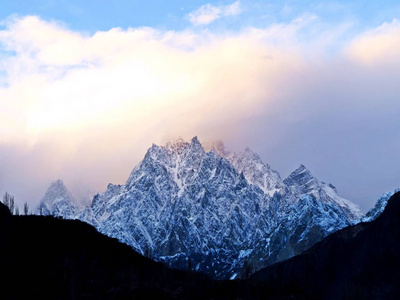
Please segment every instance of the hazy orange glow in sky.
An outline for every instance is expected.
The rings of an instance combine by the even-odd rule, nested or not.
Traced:
[[[351,151],[328,153],[325,161],[317,155],[311,156],[308,146],[297,140],[297,136],[313,134],[317,153],[319,140],[326,148],[334,140],[333,147],[348,147],[352,131],[359,139],[364,133],[354,132],[369,118],[382,118],[385,110],[391,111],[399,109],[399,90],[392,80],[400,78],[400,23],[396,20],[356,35],[332,51],[332,47],[343,30],[343,24],[309,35],[319,24],[316,16],[304,15],[288,23],[275,24],[263,29],[247,27],[235,32],[186,29],[181,31],[158,30],[147,27],[122,29],[116,28],[91,34],[74,31],[59,23],[46,21],[34,16],[10,18],[0,32],[1,54],[0,116],[1,190],[14,193],[18,202],[28,201],[35,205],[52,179],[63,178],[79,198],[93,191],[102,191],[108,182],[123,183],[131,170],[140,160],[152,143],[164,144],[170,139],[180,137],[187,139],[197,135],[203,142],[221,138],[236,151],[249,146],[260,153],[264,160],[285,175],[301,163],[311,163],[310,170],[317,169],[317,174],[328,177],[331,159],[343,160],[357,155]],[[365,138],[372,143],[380,133],[366,127],[358,130],[370,130],[372,135]],[[331,178],[338,179],[341,170],[335,169]],[[303,125],[306,132],[296,133]],[[322,128],[327,128],[326,136],[320,132]],[[335,131],[330,138],[328,133],[333,127]],[[362,140],[359,147],[365,147],[366,140]],[[360,155],[367,164],[367,154]],[[349,199],[362,204],[362,199]],[[370,159],[377,159],[373,153]]]

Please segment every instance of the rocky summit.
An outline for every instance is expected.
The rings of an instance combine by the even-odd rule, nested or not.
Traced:
[[[281,179],[279,173],[263,162],[259,156],[248,148],[243,153],[234,153],[225,148],[222,142],[215,143],[206,150],[195,136],[189,143],[181,139],[163,146],[152,145],[141,162],[135,167],[124,185],[109,184],[105,192],[95,195],[91,205],[81,210],[71,199],[48,191],[37,208],[71,219],[79,219],[95,226],[100,232],[124,242],[140,253],[157,261],[162,261],[175,268],[203,272],[216,279],[243,278],[266,266],[287,259],[304,251],[331,233],[359,221],[363,214],[359,207],[338,195],[334,186],[317,180],[303,164],[285,179]],[[66,195],[61,188],[60,193]]]

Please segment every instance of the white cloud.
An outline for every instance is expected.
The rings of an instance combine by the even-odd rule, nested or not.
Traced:
[[[229,5],[227,5],[222,9],[224,17],[225,16],[232,16],[237,15],[241,13],[242,13],[242,8],[241,10],[240,2],[238,1],[235,2]]]
[[[208,3],[202,6],[196,10],[188,14],[187,16],[189,20],[192,24],[196,26],[203,25],[207,25],[218,19],[222,17],[228,16],[232,16],[240,14],[242,12],[240,3],[241,2],[237,1],[229,5],[214,6]]]
[[[225,34],[191,30],[177,31],[161,31],[149,28],[112,29],[89,35],[70,30],[54,22],[47,22],[33,16],[13,19],[0,32],[0,51],[6,50],[0,58],[0,67],[5,74],[6,85],[0,86],[0,193],[6,189],[23,201],[31,199],[36,201],[51,180],[62,178],[69,184],[78,182],[92,190],[101,191],[108,182],[122,183],[152,143],[162,144],[172,137],[190,138],[196,135],[202,140],[222,139],[232,143],[257,146],[267,154],[275,147],[280,165],[307,163],[303,158],[318,153],[343,153],[346,143],[351,144],[359,158],[369,146],[357,147],[351,141],[358,137],[350,135],[366,124],[356,123],[361,117],[347,117],[351,111],[371,121],[380,110],[395,112],[400,94],[397,81],[398,68],[389,73],[385,58],[396,46],[398,23],[394,22],[354,38],[352,45],[333,57],[321,58],[319,54],[336,40],[342,29],[332,28],[333,35],[326,29],[321,34],[301,36],[307,28],[315,29],[316,16],[305,15],[286,24],[275,24],[267,28],[247,28],[235,33]],[[376,72],[359,71],[359,64],[365,51],[352,51],[365,42],[365,38],[389,41],[385,51],[373,52],[373,60],[369,59]],[[352,164],[343,157],[355,158],[355,154],[344,153],[337,165],[343,168]],[[302,150],[300,137],[318,150]],[[378,128],[388,120],[397,121],[385,116],[376,123]],[[373,137],[379,139],[386,135],[380,133]],[[7,187],[15,187],[20,195]],[[275,167],[281,171],[281,166],[275,162]],[[396,132],[390,132],[396,141]]]
[[[368,31],[355,38],[346,50],[347,55],[353,60],[366,64],[373,64],[385,62],[390,63],[400,63],[400,23],[396,18],[390,23],[385,23],[374,29]]]
[[[87,36],[63,28],[54,23],[44,21],[36,17],[27,17],[12,21],[6,30],[0,31],[0,40],[3,46],[16,54],[2,60],[8,75],[8,87],[0,89],[2,104],[10,107],[24,118],[24,131],[20,134],[26,134],[31,138],[44,132],[56,130],[79,131],[86,127],[88,122],[95,122],[104,126],[116,126],[113,112],[119,116],[118,121],[132,123],[154,114],[164,106],[176,106],[175,111],[196,107],[197,115],[201,116],[202,110],[197,109],[199,105],[205,107],[214,107],[216,102],[214,98],[219,98],[217,107],[229,101],[233,107],[243,105],[239,97],[247,90],[254,89],[258,76],[272,80],[291,63],[294,69],[300,60],[296,56],[274,46],[262,45],[261,40],[273,35],[275,41],[286,34],[293,34],[293,26],[289,25],[256,32],[249,30],[246,34],[221,37],[214,35],[198,35],[188,32],[163,32],[145,28],[123,30],[117,28]],[[262,60],[266,53],[275,57],[274,61]],[[247,73],[252,80],[246,81],[241,78]],[[223,92],[213,95],[216,86]]]
[[[0,87],[0,148],[5,145],[18,148],[6,153],[24,153],[23,157],[31,159],[6,160],[13,164],[12,169],[22,169],[21,178],[13,177],[19,182],[35,177],[40,187],[61,176],[68,183],[80,176],[83,184],[100,191],[107,182],[122,182],[134,165],[142,156],[146,147],[154,142],[161,143],[170,138],[180,136],[187,138],[197,135],[207,135],[210,139],[233,135],[240,119],[250,117],[257,111],[256,107],[274,94],[273,86],[288,69],[292,70],[302,63],[298,57],[274,46],[263,45],[256,35],[234,35],[221,37],[213,34],[197,34],[190,32],[159,31],[149,28],[141,28],[124,30],[117,28],[87,36],[67,29],[56,23],[44,21],[32,16],[11,20],[0,33],[1,47],[12,53],[0,60],[6,75],[7,85]],[[267,55],[274,56],[273,60],[263,59]],[[35,176],[37,168],[41,170],[41,176]],[[0,177],[5,176],[3,168],[0,172]],[[52,162],[47,165],[45,156]]]

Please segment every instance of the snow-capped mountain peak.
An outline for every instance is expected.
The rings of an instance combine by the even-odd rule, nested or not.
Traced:
[[[239,173],[242,173],[248,182],[260,188],[267,195],[271,197],[274,193],[282,190],[284,186],[279,173],[271,168],[268,164],[264,164],[259,155],[253,151],[247,146],[244,151],[239,153],[235,153],[225,148],[223,142],[218,141],[213,143],[212,143],[210,148],[216,152],[220,156],[228,160],[236,168]]]
[[[292,188],[296,193],[301,194],[307,193],[310,190],[317,184],[317,181],[308,169],[302,164],[298,167],[298,168],[289,175],[283,182],[288,186]]]
[[[350,224],[353,215],[345,211],[346,200],[337,196],[335,189],[315,179],[309,170],[302,165],[283,182],[278,172],[263,162],[260,156],[248,148],[237,154],[225,148],[222,142],[214,143],[207,152],[196,136],[189,142],[179,139],[164,146],[153,145],[146,153],[143,160],[135,167],[124,185],[109,185],[104,193],[97,194],[89,207],[74,216],[93,225],[101,232],[125,242],[140,253],[166,263],[173,267],[184,269],[192,268],[206,273],[215,278],[230,278],[244,275],[243,270],[245,263],[254,271],[264,266],[290,257],[306,249],[330,233]],[[71,217],[66,211],[66,216]]]
[[[168,142],[165,147],[162,147],[173,151],[174,152],[179,155],[180,154],[184,153],[186,151],[193,151],[204,152],[204,149],[197,137],[198,136],[196,136],[192,138],[190,142],[188,142],[182,139],[183,138],[178,138],[177,140]]]
[[[289,175],[283,182],[288,186],[292,193],[297,195],[308,194],[313,196],[320,201],[324,203],[330,203],[340,207],[340,208],[348,220],[353,223],[359,220],[364,214],[361,208],[357,205],[339,196],[337,193],[336,187],[331,184],[327,184],[319,181],[312,174],[302,163],[298,168]]]
[[[35,214],[46,215],[62,216],[66,218],[69,218],[73,216],[77,213],[78,209],[76,202],[72,195],[68,190],[61,179],[53,181],[47,190],[44,196],[35,210]]]

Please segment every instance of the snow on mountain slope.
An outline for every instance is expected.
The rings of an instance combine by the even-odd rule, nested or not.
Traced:
[[[38,205],[35,210],[35,214],[42,215],[49,215],[60,216],[66,218],[73,218],[78,211],[78,207],[72,195],[67,189],[64,184],[62,180],[53,181]]]
[[[78,218],[95,226],[100,232],[126,243],[139,252],[158,261],[163,261],[173,267],[200,271],[218,279],[241,277],[272,263],[285,259],[300,253],[329,234],[350,224],[358,212],[357,207],[337,195],[333,186],[320,183],[303,165],[282,182],[278,172],[262,162],[259,156],[248,149],[238,155],[226,149],[222,143],[213,146],[208,152],[195,136],[190,142],[178,140],[165,146],[152,145],[141,162],[135,167],[124,185],[109,184],[106,191],[95,196],[90,206],[72,216],[67,205],[64,217]],[[47,200],[42,204],[58,203]],[[59,197],[52,192],[53,198]]]
[[[306,250],[327,235],[347,226],[351,224],[350,223],[339,208],[331,203],[324,203],[317,200],[312,196],[304,193],[295,204],[286,207],[287,211],[281,212],[278,224],[269,235],[267,239],[261,240],[257,244],[248,259],[253,267],[252,272],[258,271],[263,265],[267,266],[294,256]],[[278,200],[281,196],[277,196],[274,200]],[[267,256],[265,251],[268,251]]]
[[[330,203],[340,208],[348,220],[352,222],[358,221],[364,214],[364,213],[359,206],[341,197],[337,194],[336,189],[332,184],[327,184],[323,182],[319,182],[304,165],[300,165],[300,167],[293,172],[283,181],[289,188],[294,195],[297,195],[296,199],[303,194],[311,195],[323,203]]]
[[[222,142],[218,141],[211,145],[211,149],[215,151],[219,155],[229,160],[239,173],[243,172],[246,179],[249,183],[256,185],[262,189],[264,193],[272,197],[274,193],[280,191],[285,187],[278,172],[272,169],[268,164],[264,164],[259,156],[247,147],[244,152],[237,154],[227,150]]]
[[[396,193],[400,191],[400,188],[392,192],[387,192],[382,194],[378,199],[374,207],[369,210],[366,214],[360,221],[363,222],[370,222],[376,219],[384,210],[387,204],[389,199]]]
[[[189,143],[181,141],[162,147],[154,145],[149,149],[140,165],[135,168],[124,186],[109,185],[106,192],[95,197],[91,208],[95,219],[99,222],[98,229],[105,234],[116,237],[130,245],[138,251],[180,268],[187,268],[189,257],[198,270],[217,276],[223,276],[224,271],[232,265],[241,249],[250,247],[254,240],[263,237],[269,228],[268,220],[261,212],[266,209],[267,197],[259,188],[248,184],[244,177],[225,159],[219,156],[213,151],[206,153],[196,137]],[[217,258],[224,256],[223,261]],[[211,264],[215,264],[211,271]]]

